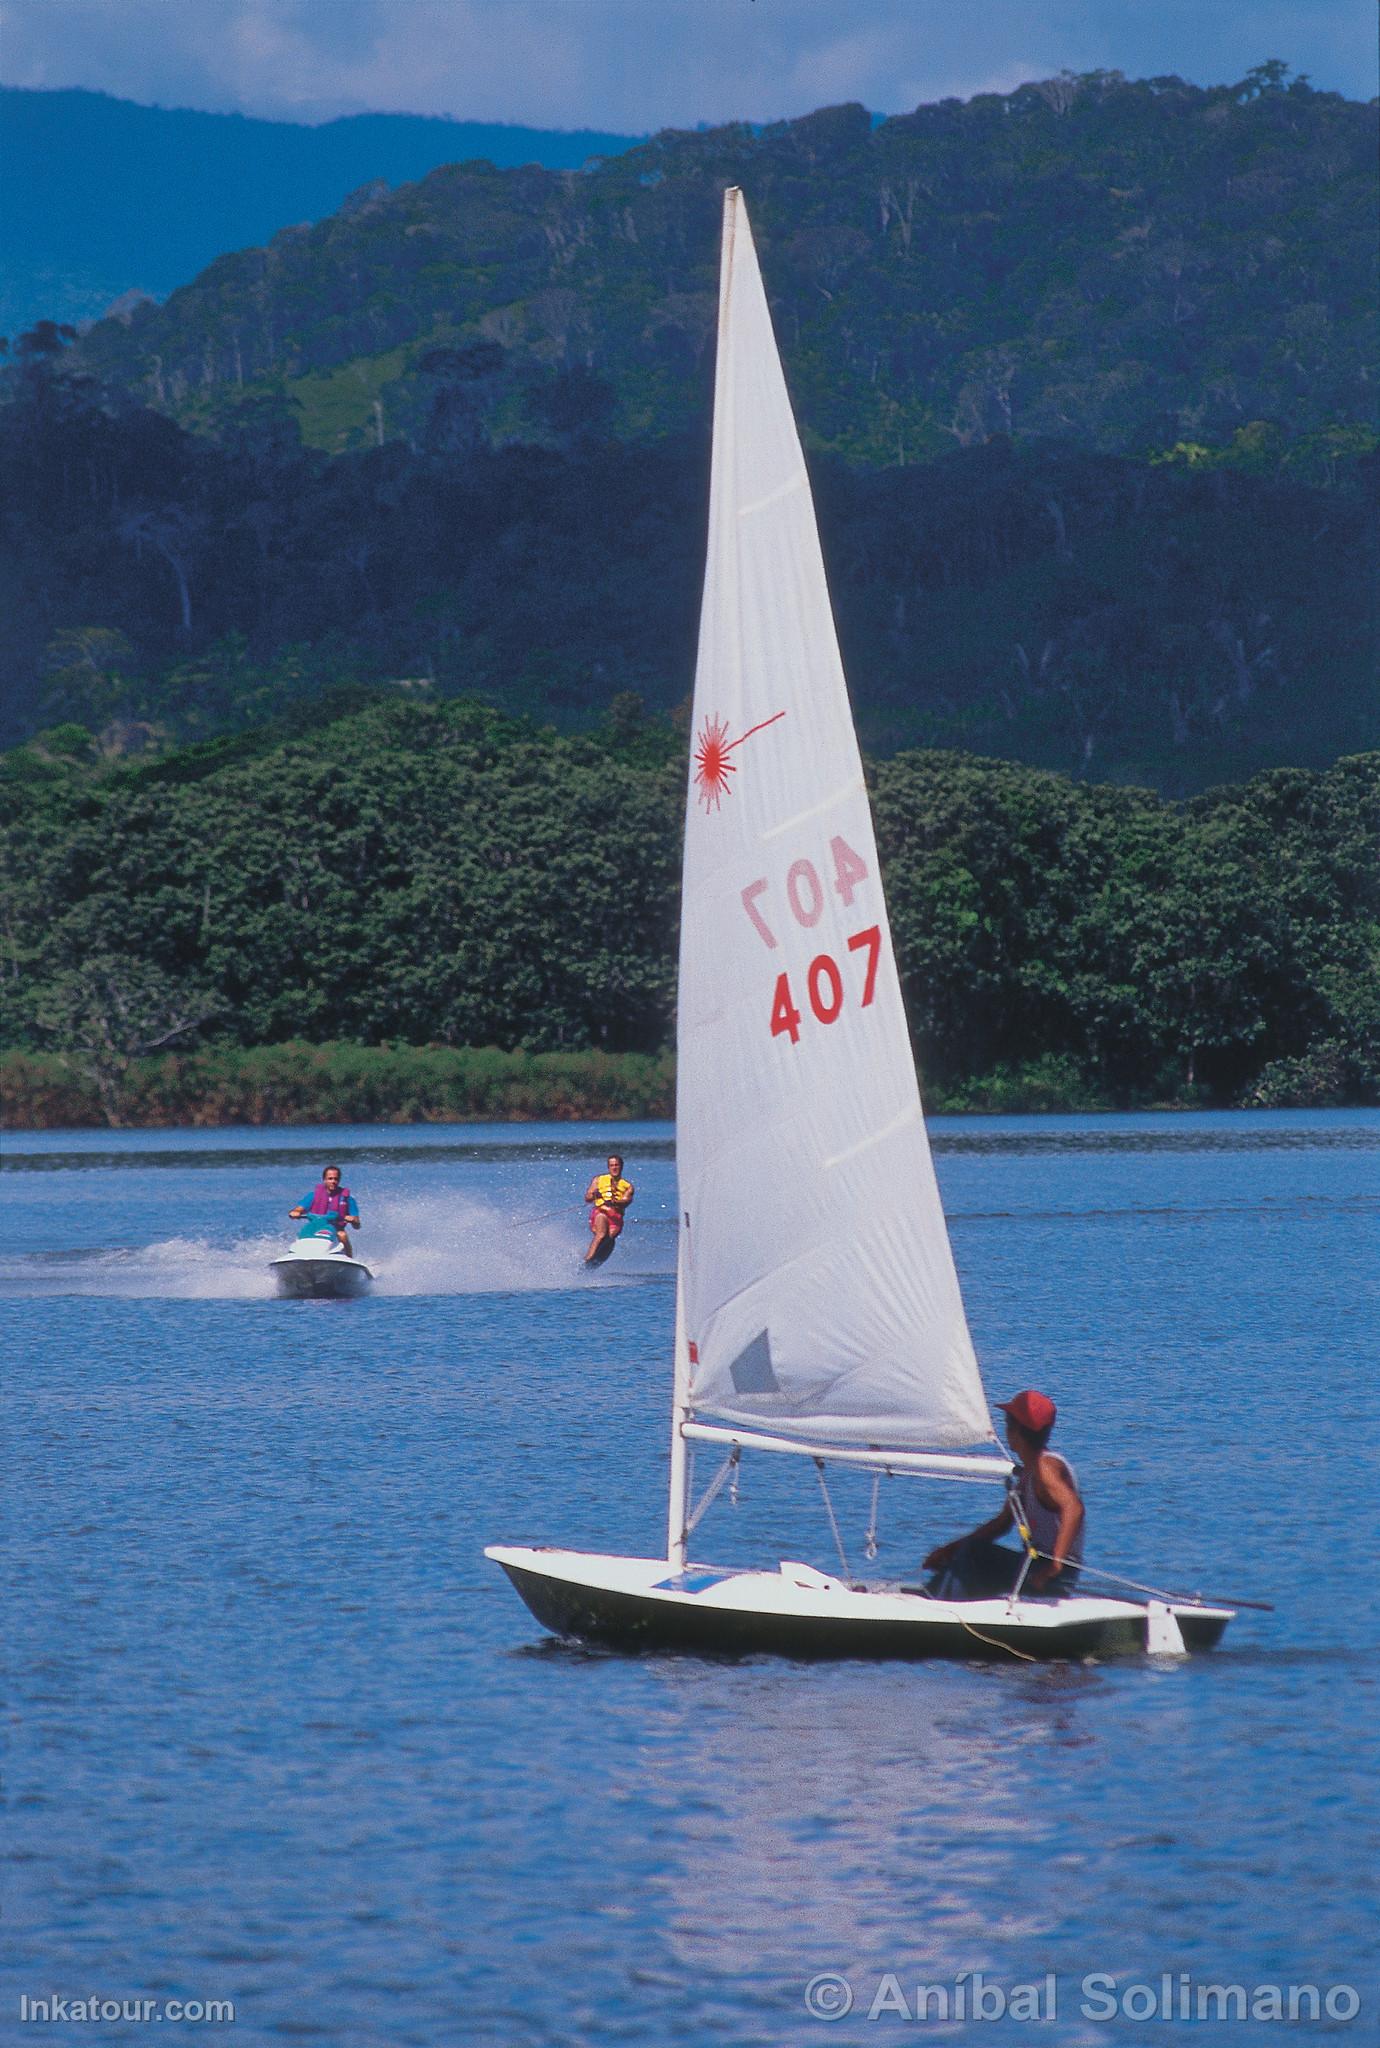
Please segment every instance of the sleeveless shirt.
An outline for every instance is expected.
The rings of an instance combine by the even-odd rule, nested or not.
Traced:
[[[1060,1519],[1058,1512],[1044,1504],[1036,1491],[1033,1472],[1022,1468],[1016,1482],[1016,1489],[1022,1511],[1038,1551],[1045,1556],[1053,1555]],[[1086,1515],[1074,1535],[1064,1560],[1065,1564],[1081,1564],[1083,1556],[1083,1541],[1086,1523]],[[1078,1490],[1076,1477],[1071,1466],[1058,1453],[1046,1454],[1056,1458],[1074,1489]]]

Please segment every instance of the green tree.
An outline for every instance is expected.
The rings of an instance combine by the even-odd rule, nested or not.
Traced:
[[[33,990],[31,1012],[35,1033],[55,1048],[62,1064],[95,1087],[108,1125],[119,1126],[129,1073],[134,1063],[197,1034],[216,1014],[217,1002],[206,991],[181,984],[149,965],[134,966],[116,957],[95,955],[79,968],[60,973]]]

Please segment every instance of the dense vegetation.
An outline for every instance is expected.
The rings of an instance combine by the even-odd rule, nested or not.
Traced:
[[[767,129],[666,135],[580,175],[463,164],[222,261],[168,302],[73,339],[48,323],[17,342],[0,416],[0,744],[75,719],[116,754],[243,728],[333,681],[408,681],[438,698],[470,693],[569,727],[590,724],[625,690],[670,710],[689,690],[702,542],[718,190],[744,181],[814,471],[846,662],[869,746],[954,745],[1180,795],[1279,764],[1319,766],[1380,736],[1372,646],[1371,111],[1264,67],[1231,88],[1098,75],[926,108],[877,126],[854,107]]]
[[[1374,110],[1310,88],[1275,62],[1234,85],[1199,90],[1174,77],[1136,83],[1104,73],[923,107],[877,126],[861,106],[843,106],[765,128],[662,134],[584,174],[453,164],[395,192],[374,187],[315,228],[287,230],[268,247],[225,256],[163,306],[99,325],[82,344],[83,367],[185,417],[204,418],[256,387],[284,390],[304,406],[309,438],[333,448],[377,436],[422,433],[441,377],[496,440],[541,430],[551,389],[577,371],[622,438],[653,438],[699,421],[712,365],[720,198],[725,184],[744,185],[797,405],[816,445],[874,465],[919,459],[999,433],[1123,453],[1226,438],[1252,419],[1286,420],[1297,433],[1372,418]]]
[[[469,703],[430,707],[397,699],[352,710],[310,706],[295,723],[132,765],[99,763],[75,726],[3,761],[3,1042],[24,1056],[10,1078],[32,1091],[35,1053],[61,1052],[116,1117],[149,1098],[140,1060],[209,1043],[201,1080],[226,1103],[282,1102],[232,1051],[281,1042],[655,1055],[671,1038],[682,758],[676,734],[624,702],[599,734],[566,738]],[[1176,806],[1144,790],[1086,787],[1029,768],[925,752],[879,764],[873,784],[898,952],[925,1085],[933,1103],[1380,1100],[1380,754],[1344,761],[1326,773],[1286,770]],[[393,1068],[344,1067],[386,1113],[496,1099],[452,1070],[448,1081],[407,1052]],[[306,1049],[279,1056],[278,1075],[312,1066]],[[665,1082],[638,1068],[638,1102]]]
[[[563,446],[389,446],[333,458],[303,448],[271,400],[219,444],[197,439],[163,415],[95,393],[59,354],[35,349],[25,357],[0,414],[0,598],[7,621],[0,657],[11,743],[44,724],[78,720],[114,751],[239,728],[334,680],[405,678],[441,697],[468,691],[563,724],[584,722],[629,688],[658,710],[683,702],[691,684],[706,502],[705,444],[671,441],[644,448],[572,432]],[[1325,437],[1291,441],[1262,427],[1218,453],[1155,463],[998,439],[916,466],[876,473],[818,457],[815,484],[844,652],[868,745],[954,744],[1179,793],[1285,762],[1318,766],[1379,737],[1369,593],[1376,525],[1366,488],[1376,461]]]

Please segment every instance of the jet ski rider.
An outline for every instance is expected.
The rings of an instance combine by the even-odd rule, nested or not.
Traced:
[[[348,1188],[343,1186],[341,1168],[333,1164],[324,1167],[321,1182],[290,1209],[289,1215],[292,1220],[307,1219],[298,1236],[333,1234],[341,1250],[349,1257],[354,1256],[347,1234],[347,1228],[357,1230],[361,1227],[358,1207]]]

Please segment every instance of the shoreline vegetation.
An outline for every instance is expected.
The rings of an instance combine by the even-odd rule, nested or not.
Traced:
[[[19,1051],[0,1052],[0,1130],[227,1128],[361,1124],[394,1125],[594,1121],[669,1121],[674,1117],[675,1055],[583,1051],[540,1053],[483,1048],[285,1044],[247,1048],[210,1048],[132,1060],[122,1076],[116,1110],[95,1075],[70,1056]],[[927,1114],[1095,1114],[1129,1110],[1186,1111],[1223,1107],[1200,1088],[1157,1100],[1116,1101],[1087,1082],[1070,1059],[1047,1056],[945,1089],[921,1085]],[[1236,1107],[1333,1107],[1343,1101],[1325,1062],[1297,1063]]]
[[[0,1089],[10,1127],[659,1118],[671,1114],[684,736],[634,703],[600,732],[568,738],[467,701],[444,707],[373,700],[147,760],[100,760],[86,731],[59,732],[0,758],[0,867],[7,909],[0,941]],[[1331,1107],[1380,1101],[1380,752],[1317,771],[1279,770],[1178,805],[1141,789],[1075,782],[1016,764],[934,751],[872,762],[869,776],[895,949],[925,1103],[932,1112],[1088,1112],[1159,1107]]]
[[[674,1065],[670,1053],[528,1052],[483,1048],[287,1044],[246,1048],[209,1048],[132,1060],[120,1079],[118,1113],[104,1106],[97,1076],[61,1054],[16,1052],[0,1053],[0,1129],[223,1127],[335,1123],[393,1124],[664,1119],[673,1115]]]

